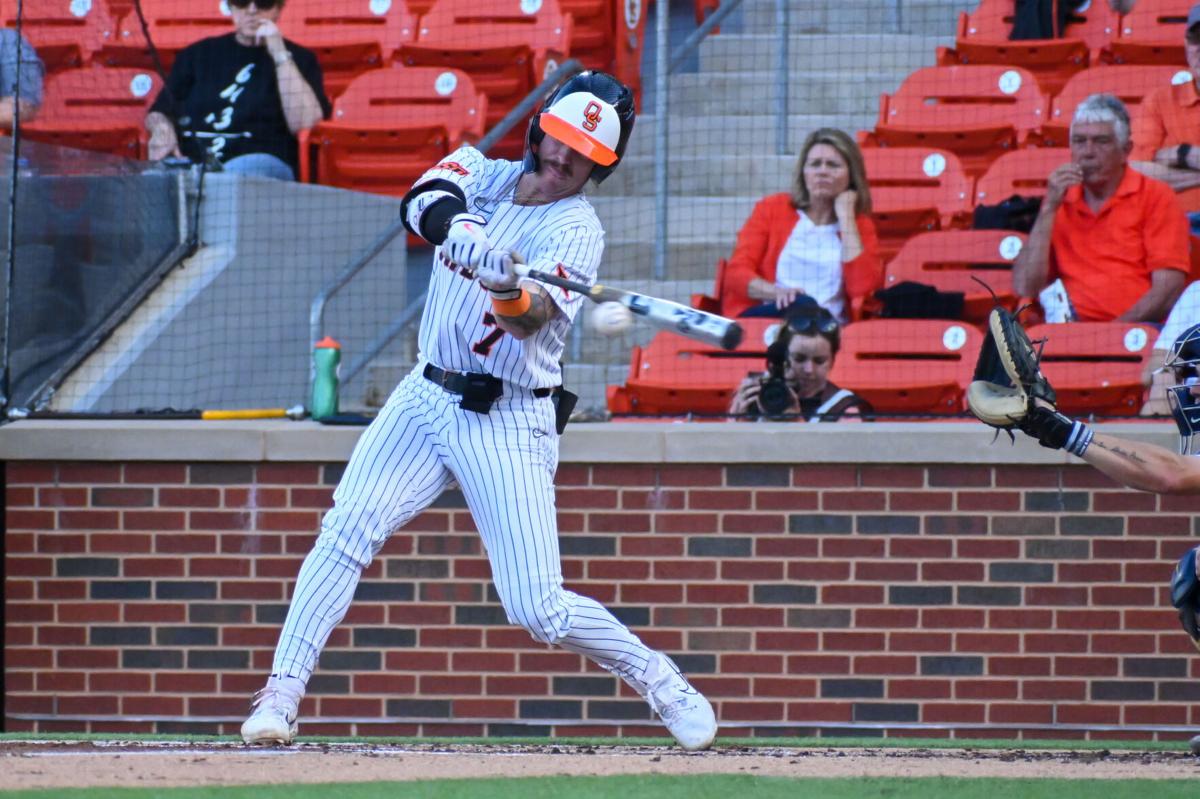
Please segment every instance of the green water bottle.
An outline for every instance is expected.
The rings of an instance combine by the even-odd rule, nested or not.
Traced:
[[[327,336],[314,344],[313,355],[313,378],[310,414],[314,420],[322,420],[338,413],[338,397],[339,367],[341,356],[340,343]]]

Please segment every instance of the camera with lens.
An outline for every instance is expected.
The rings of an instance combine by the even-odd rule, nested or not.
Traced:
[[[784,415],[793,403],[792,395],[785,376],[787,349],[786,337],[782,336],[778,340],[769,346],[767,352],[767,373],[761,377],[761,384],[757,401],[758,409],[762,416],[775,417]]]

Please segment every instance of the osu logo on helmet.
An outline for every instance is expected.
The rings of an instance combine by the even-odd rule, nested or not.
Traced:
[[[595,131],[601,120],[601,106],[595,101],[590,101],[584,110],[584,120],[582,124],[585,129],[589,131]]]

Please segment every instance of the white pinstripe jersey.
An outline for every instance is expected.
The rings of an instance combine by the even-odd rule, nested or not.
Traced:
[[[561,384],[560,360],[569,329],[584,297],[549,285],[543,288],[561,310],[544,326],[522,342],[496,327],[489,292],[471,275],[443,258],[440,246],[435,249],[432,274],[419,335],[420,356],[439,367],[458,372],[484,372],[525,388],[551,387]],[[604,245],[604,231],[591,205],[581,193],[546,205],[525,206],[513,204],[514,191],[523,168],[520,162],[487,159],[472,147],[462,147],[424,174],[417,183],[434,179],[451,180],[465,192],[468,211],[487,219],[484,231],[494,247],[518,253],[531,268],[561,275],[589,286],[594,284]]]

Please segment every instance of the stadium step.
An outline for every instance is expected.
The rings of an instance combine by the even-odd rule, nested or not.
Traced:
[[[875,73],[909,72],[935,63],[936,47],[953,45],[953,36],[939,36],[895,34],[850,34],[839,36],[801,34],[789,37],[789,65],[793,73],[807,71],[838,71],[845,80],[847,75],[856,76],[859,71]],[[740,72],[773,70],[777,63],[778,36],[771,34],[736,34],[723,32],[717,36],[708,38],[700,47],[700,70],[704,72]]]
[[[764,108],[754,114],[703,114],[698,116],[680,113],[682,109],[672,108],[668,130],[672,158],[691,155],[702,155],[708,157],[736,157],[740,154],[736,148],[731,151],[731,141],[739,147],[746,147],[765,140],[774,145],[777,117]],[[796,153],[811,130],[823,127],[836,127],[852,134],[857,130],[872,128],[877,118],[876,110],[868,113],[842,114],[821,114],[793,113],[788,116],[787,127],[789,152]],[[652,156],[659,119],[649,113],[638,116],[625,157]]]
[[[766,194],[786,190],[790,184],[796,160],[795,154],[781,156],[757,153],[751,147],[741,152],[735,152],[724,158],[700,156],[672,156],[668,163],[668,191],[672,195],[711,197],[761,197]],[[597,197],[609,197],[623,195],[652,195],[654,191],[654,160],[650,155],[627,158],[592,194]],[[672,196],[669,202],[674,203],[679,198]],[[631,218],[626,217],[626,226]]]
[[[821,4],[793,2],[790,7],[789,24],[794,31],[827,34],[907,34],[915,33],[937,36],[952,36],[955,31],[958,11],[973,8],[977,3],[960,0],[897,0],[890,2],[875,0],[838,0]],[[741,33],[767,33],[777,28],[774,0],[748,0],[740,11]]]
[[[775,78],[774,71],[705,73],[672,75],[670,104],[673,109],[695,115],[760,114],[771,109]],[[904,78],[903,74],[882,74],[875,72],[854,75],[851,79],[843,72],[812,70],[803,70],[790,73],[789,106],[813,114],[868,114],[878,111],[880,93],[895,91]]]

